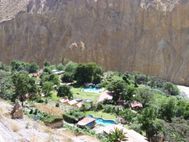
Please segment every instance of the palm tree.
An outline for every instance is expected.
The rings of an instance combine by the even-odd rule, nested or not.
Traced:
[[[107,134],[107,142],[121,142],[126,140],[126,134],[123,132],[124,131],[117,128],[115,128],[114,131],[110,132],[112,133]]]

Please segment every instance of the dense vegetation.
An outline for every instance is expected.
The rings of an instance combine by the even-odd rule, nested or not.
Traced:
[[[131,128],[148,137],[148,139],[153,141],[154,138],[158,136],[162,137],[166,140],[171,142],[178,141],[189,141],[189,130],[188,126],[189,122],[189,101],[179,96],[179,91],[176,85],[161,79],[137,73],[131,73],[107,72],[103,72],[102,68],[94,63],[80,64],[69,62],[65,64],[52,65],[48,63],[45,63],[41,73],[37,64],[33,63],[27,63],[19,61],[14,61],[9,65],[7,65],[0,63],[0,96],[4,99],[10,100],[14,102],[17,98],[24,103],[24,101],[32,101],[48,103],[49,97],[51,101],[56,100],[60,97],[72,99],[74,95],[72,90],[82,87],[88,83],[92,83],[99,87],[103,87],[113,94],[113,99],[104,101],[100,103],[90,104],[90,108],[86,106],[87,110],[82,107],[80,110],[75,110],[69,111],[63,115],[64,120],[70,123],[75,123],[82,119],[89,110],[92,112],[101,112],[113,115],[122,118],[125,122],[120,122],[128,125]],[[48,116],[37,111],[36,113],[40,114],[40,120],[44,120],[48,117],[47,121],[53,119],[53,116]],[[142,108],[131,108],[131,103],[135,101],[142,103]],[[109,136],[112,142],[116,136],[121,135],[118,131]],[[64,71],[64,75],[58,75],[57,71]],[[55,105],[59,108],[59,103]],[[81,95],[78,92],[77,95]],[[31,112],[32,115],[35,112]]]

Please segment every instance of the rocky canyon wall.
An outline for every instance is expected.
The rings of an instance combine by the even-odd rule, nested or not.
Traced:
[[[13,59],[19,59],[27,61],[36,61],[41,64],[46,60],[53,62],[53,63],[60,62],[65,58],[80,62],[88,62],[93,61],[103,65],[106,69],[123,71],[136,71],[152,75],[155,75],[180,84],[185,84],[189,85],[189,0],[20,0],[15,4],[9,5],[15,0],[0,0],[0,60],[7,63]],[[14,6],[14,10],[10,9]]]

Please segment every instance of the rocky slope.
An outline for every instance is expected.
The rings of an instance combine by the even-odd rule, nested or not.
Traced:
[[[35,121],[31,119],[26,116],[25,115],[23,119],[11,119],[10,113],[12,109],[13,106],[11,105],[7,102],[1,99],[0,100],[0,142],[87,142],[85,141],[100,142],[97,139],[86,135],[76,136],[71,132],[63,128],[61,129],[51,129],[45,126],[41,122]]]
[[[14,59],[20,59],[28,61],[37,61],[42,64],[45,59],[54,62],[59,62],[66,58],[79,62],[85,62],[94,61],[102,65],[108,69],[123,71],[137,71],[158,76],[182,84],[189,84],[189,46],[189,0],[20,0],[17,2],[14,0],[0,0],[0,21],[4,21],[0,23],[0,61],[8,62]]]

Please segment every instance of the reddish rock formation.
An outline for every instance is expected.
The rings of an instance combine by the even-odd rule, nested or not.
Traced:
[[[25,7],[21,6],[11,6],[15,9],[12,15],[10,12],[11,8],[5,9],[9,17],[17,17],[7,20],[5,14],[0,14],[0,21],[5,21],[0,24],[0,61],[8,62],[14,59],[19,59],[27,61],[37,61],[42,64],[46,60],[53,62],[59,62],[66,58],[79,62],[87,62],[94,61],[102,65],[107,69],[123,71],[136,71],[158,76],[180,84],[189,84],[189,46],[189,0],[101,0],[19,0],[27,3]],[[15,12],[24,11],[16,15]],[[0,2],[0,6],[5,5],[4,3]],[[15,0],[9,0],[10,3]]]

